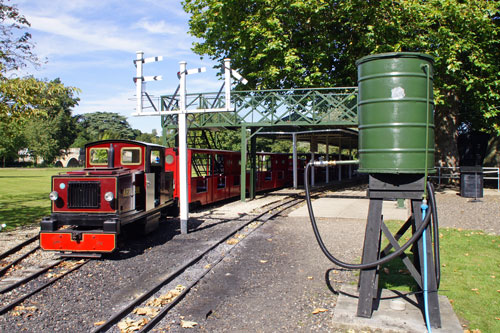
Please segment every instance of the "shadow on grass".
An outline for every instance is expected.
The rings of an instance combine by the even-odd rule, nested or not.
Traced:
[[[418,285],[412,276],[403,262],[398,258],[397,258],[381,266],[379,277],[379,288],[386,289],[393,289],[401,291],[418,291],[419,289]],[[407,252],[407,255],[411,262],[413,262],[413,254]]]
[[[44,216],[50,215],[50,207],[46,207],[36,206],[34,207],[20,206],[10,208],[10,207],[0,210],[0,223],[4,223],[8,226],[4,230],[10,230],[22,226],[36,224]]]
[[[24,203],[25,203],[33,201],[44,201],[49,202],[48,194],[46,193],[40,193],[36,194],[27,195],[13,194],[6,194],[0,195],[0,203],[5,207],[11,208],[9,207],[15,204]]]

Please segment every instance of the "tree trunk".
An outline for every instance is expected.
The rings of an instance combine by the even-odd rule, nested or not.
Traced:
[[[435,141],[436,149],[435,164],[439,166],[448,167],[455,167],[459,166],[457,143],[459,121],[458,118],[458,108],[456,107],[446,108],[442,107],[436,107],[435,118]]]

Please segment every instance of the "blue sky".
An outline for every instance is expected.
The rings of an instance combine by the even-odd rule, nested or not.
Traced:
[[[150,95],[172,94],[178,84],[177,74],[180,61],[187,61],[188,69],[203,66],[207,67],[207,72],[188,76],[187,87],[188,92],[208,92],[217,91],[221,84],[216,77],[216,71],[211,69],[214,63],[206,58],[202,60],[190,50],[195,39],[187,34],[189,16],[182,10],[181,0],[14,0],[10,2],[15,4],[31,24],[32,41],[36,44],[35,49],[38,56],[47,60],[40,69],[28,68],[28,72],[38,78],[51,80],[59,77],[64,84],[81,89],[79,106],[74,108],[73,113],[78,114],[97,111],[116,112],[126,116],[132,127],[148,133],[155,128],[160,132],[160,120],[158,116],[142,117],[131,116],[135,111],[135,87],[133,81],[135,70],[133,63],[138,50],[144,51],[145,57],[164,56],[163,62],[145,64],[144,75],[163,75],[163,81],[147,82],[147,90]]]

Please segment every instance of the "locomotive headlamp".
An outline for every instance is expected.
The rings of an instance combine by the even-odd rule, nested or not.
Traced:
[[[52,191],[49,195],[50,200],[55,201],[58,199],[58,192],[56,191]]]
[[[114,198],[114,196],[113,192],[106,192],[104,196],[104,198],[107,202],[111,202]]]

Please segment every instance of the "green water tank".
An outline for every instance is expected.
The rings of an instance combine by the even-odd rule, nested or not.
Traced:
[[[360,164],[358,171],[366,173],[410,173],[414,174],[425,173],[425,167],[430,172],[434,172],[434,109],[432,81],[433,77],[433,57],[419,53],[402,52],[370,55],[357,60],[358,75],[359,160]]]

